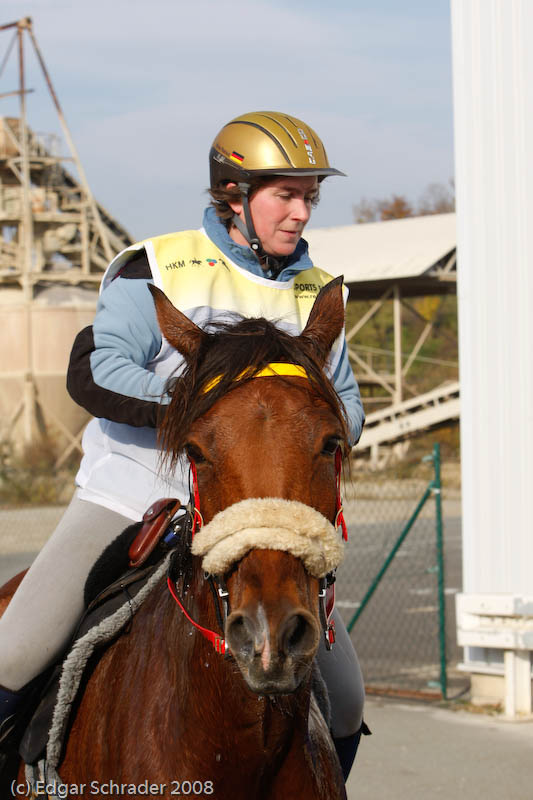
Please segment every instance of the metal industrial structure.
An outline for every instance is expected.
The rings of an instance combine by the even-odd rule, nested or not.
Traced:
[[[0,31],[14,31],[0,70],[0,78],[11,52],[18,51],[18,88],[0,94],[0,99],[16,94],[19,99],[19,116],[0,118],[0,316],[2,320],[1,421],[0,439],[31,442],[37,426],[46,431],[51,423],[67,442],[59,458],[64,459],[79,443],[78,429],[84,420],[70,404],[63,385],[69,349],[75,334],[93,315],[102,271],[113,256],[133,241],[130,235],[93,197],[32,28],[32,21],[27,18],[0,27]],[[28,39],[33,48],[47,84],[69,151],[68,157],[60,154],[56,137],[38,135],[28,126],[26,106],[27,87],[24,46]]]

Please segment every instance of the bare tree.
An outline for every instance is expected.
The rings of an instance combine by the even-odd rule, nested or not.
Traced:
[[[379,218],[379,214],[378,203],[375,201],[370,201],[363,197],[359,202],[359,203],[352,206],[354,221],[358,224],[373,222]]]
[[[451,179],[448,185],[440,183],[432,183],[428,185],[420,199],[417,210],[418,215],[424,215],[454,212],[455,208],[455,188],[453,179]]]
[[[454,182],[451,178],[448,185],[436,182],[428,185],[421,196],[417,207],[413,206],[405,196],[394,194],[389,198],[370,200],[364,197],[358,203],[353,205],[353,214],[354,222],[358,224],[367,223],[382,220],[390,220],[414,216],[419,216],[453,212],[455,208],[455,191]]]

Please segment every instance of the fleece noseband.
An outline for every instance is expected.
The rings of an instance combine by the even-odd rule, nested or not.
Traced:
[[[316,510],[298,501],[275,498],[253,498],[240,501],[217,513],[211,521],[197,532],[192,543],[193,554],[203,557],[202,566],[210,575],[224,575],[233,564],[253,549],[265,549],[282,550],[290,553],[301,560],[309,574],[317,578],[322,578],[338,566],[343,556],[343,544],[332,523]]]

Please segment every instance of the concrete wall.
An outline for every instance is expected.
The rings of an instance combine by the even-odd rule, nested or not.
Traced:
[[[30,306],[25,305],[21,291],[4,289],[0,294],[1,359],[0,364],[0,416],[2,439],[8,438],[19,443],[23,436],[23,415],[19,414],[14,424],[12,419],[23,397],[25,376],[29,371],[34,377],[39,411],[47,428],[54,427],[53,415],[59,418],[71,433],[76,434],[89,416],[71,400],[65,388],[65,379],[71,347],[77,332],[93,321],[96,303],[96,293],[92,293],[92,301],[76,302],[66,297],[63,305],[55,306],[38,300]]]

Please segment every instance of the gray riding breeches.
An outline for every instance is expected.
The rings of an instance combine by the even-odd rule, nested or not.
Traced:
[[[110,542],[133,521],[104,507],[80,499],[75,495],[55,531],[32,564],[0,621],[0,684],[13,691],[19,690],[54,662],[72,634],[83,612],[85,582],[93,564]],[[319,648],[318,663],[330,697],[332,717],[332,731],[335,738],[353,735],[361,726],[364,700],[364,685],[356,654],[339,612],[335,609],[336,643],[331,651],[327,651],[323,641]]]

